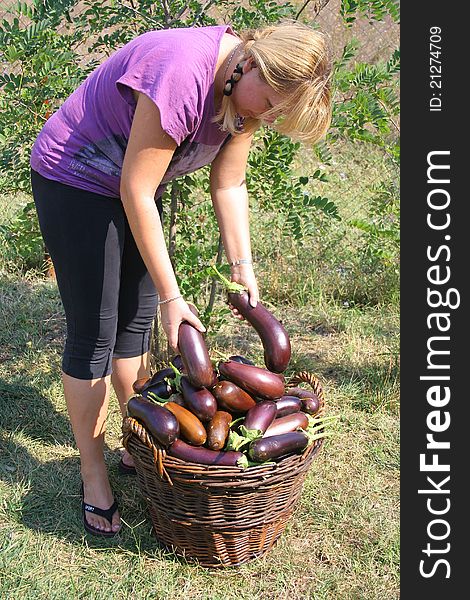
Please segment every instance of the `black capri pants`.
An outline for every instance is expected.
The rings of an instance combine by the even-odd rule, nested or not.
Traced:
[[[143,355],[150,349],[150,334],[158,300],[156,290],[135,243],[120,199],[108,197],[82,190],[47,179],[32,170],[31,176],[33,195],[45,244],[52,260],[66,317],[67,333],[62,363],[63,372],[75,378],[87,380],[105,377],[112,372],[112,358],[129,358]]]

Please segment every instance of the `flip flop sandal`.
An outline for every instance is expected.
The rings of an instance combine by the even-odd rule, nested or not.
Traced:
[[[93,535],[101,537],[114,537],[120,530],[115,532],[111,531],[108,532],[94,527],[87,522],[86,518],[86,512],[88,512],[105,518],[112,525],[112,518],[118,507],[116,500],[107,511],[84,502],[84,493],[83,482],[82,485],[81,492],[82,496],[82,508],[84,527],[87,532]]]
[[[137,474],[136,469],[134,466],[126,465],[123,460],[122,457],[120,461],[118,464],[118,470],[121,475],[135,475]]]

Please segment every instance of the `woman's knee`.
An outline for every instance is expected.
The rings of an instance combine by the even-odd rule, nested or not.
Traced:
[[[75,335],[67,338],[64,350],[62,362],[62,371],[68,375],[77,379],[96,379],[106,377],[112,373],[112,362],[115,339],[115,336],[107,338],[93,339],[88,336]]]

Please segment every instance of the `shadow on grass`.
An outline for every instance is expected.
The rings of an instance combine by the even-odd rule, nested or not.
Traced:
[[[74,448],[74,441],[68,417],[56,410],[52,403],[33,386],[16,381],[6,381],[0,378],[0,479],[10,488],[2,500],[12,528],[19,522],[31,530],[54,536],[59,540],[82,546],[87,545],[93,548],[120,548],[136,555],[146,554],[151,557],[185,563],[183,559],[162,548],[151,532],[152,526],[145,502],[138,487],[137,478],[132,476],[123,476],[118,473],[119,451],[104,447],[112,488],[119,505],[123,524],[122,532],[113,538],[100,538],[84,533],[81,505],[79,459],[75,450],[73,456],[60,456]]]
[[[62,450],[60,445],[72,446],[74,442],[68,419],[57,412],[48,400],[40,395],[33,387],[12,385],[0,380],[0,479],[10,487],[3,500],[5,511],[10,517],[11,526],[18,522],[32,530],[54,536],[59,540],[72,544],[100,549],[110,548],[123,549],[135,555],[145,554],[154,558],[162,558],[183,563],[187,562],[160,546],[152,532],[152,526],[145,502],[139,489],[136,477],[120,475],[118,471],[119,451],[105,447],[105,454],[112,488],[119,505],[123,524],[122,532],[113,538],[101,538],[86,534],[83,525],[80,489],[81,488],[79,455],[55,458]],[[34,456],[33,446],[38,446],[38,455],[46,457],[42,460]],[[47,460],[48,448],[52,460]],[[21,443],[24,435],[25,443]]]
[[[48,443],[59,444],[73,444],[73,438],[68,419],[64,415],[57,411],[50,401],[39,393],[37,389],[20,381],[13,381],[7,382],[0,378],[0,428],[8,432],[22,431],[28,437]]]

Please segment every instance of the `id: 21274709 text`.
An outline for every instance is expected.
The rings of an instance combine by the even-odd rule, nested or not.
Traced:
[[[442,62],[441,58],[442,52],[442,31],[440,26],[432,26],[429,30],[429,86],[431,90],[431,96],[429,99],[429,110],[432,112],[440,112],[442,109]]]

